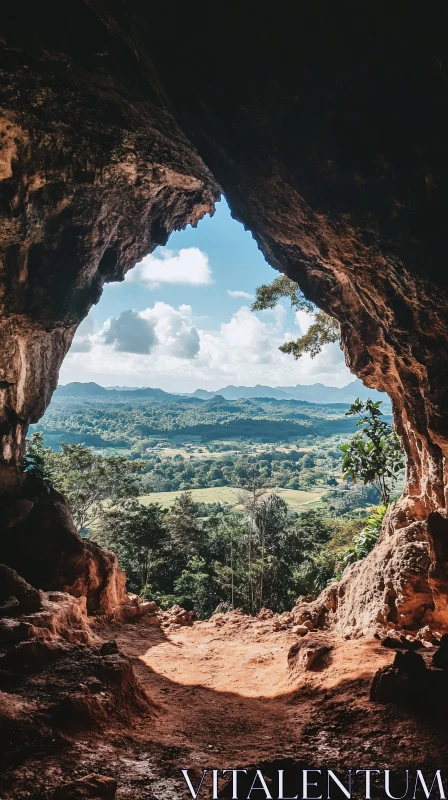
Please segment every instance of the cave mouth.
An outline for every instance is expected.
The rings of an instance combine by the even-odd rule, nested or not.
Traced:
[[[404,563],[415,562],[420,583],[429,562],[428,515],[446,507],[445,486],[447,388],[445,378],[448,297],[444,270],[447,166],[439,148],[446,134],[444,55],[446,19],[438,7],[430,10],[423,33],[420,14],[412,9],[403,20],[386,8],[354,9],[293,9],[287,21],[270,8],[257,15],[244,11],[236,25],[230,8],[209,11],[198,25],[179,3],[171,25],[172,49],[165,46],[163,11],[135,7],[129,15],[95,1],[89,5],[73,0],[69,28],[59,14],[33,15],[25,25],[12,10],[5,23],[4,45],[8,80],[2,88],[2,161],[0,175],[6,201],[0,207],[2,237],[0,410],[2,529],[25,533],[27,512],[43,531],[50,529],[46,515],[31,509],[16,471],[28,425],[42,418],[57,384],[59,371],[78,326],[98,300],[107,281],[119,279],[177,230],[196,225],[224,194],[235,219],[249,230],[267,262],[297,282],[308,299],[339,322],[347,366],[368,386],[388,393],[408,461],[405,491],[386,522],[392,558],[369,557],[365,581],[374,585],[371,600],[361,587],[361,615],[349,589],[327,601],[328,609],[347,607],[346,620],[360,618],[363,629],[384,616],[387,604],[381,580],[395,590],[398,618],[407,626],[414,613],[404,575]],[[70,529],[63,557],[55,556],[58,587],[75,585],[77,570],[94,573],[92,592],[109,579],[112,567],[105,558],[76,541],[59,499],[47,511],[58,529]],[[419,559],[411,525],[417,522],[427,559]],[[46,533],[40,550],[49,556],[56,537]],[[216,59],[216,48],[224,53],[232,41],[232,63]],[[120,590],[104,590],[106,605]],[[50,120],[64,120],[51,130]]]
[[[274,5],[251,5],[213,4],[193,15],[189,4],[175,2],[168,22],[164,3],[70,1],[62,13],[53,3],[25,14],[19,2],[4,15],[1,48],[4,77],[0,84],[0,562],[23,564],[42,593],[3,566],[1,613],[1,698],[7,772],[5,798],[15,800],[17,780],[25,798],[37,790],[47,798],[62,774],[77,778],[94,770],[104,775],[106,761],[126,775],[128,795],[138,797],[154,737],[131,744],[123,757],[124,726],[149,708],[132,676],[132,666],[111,641],[93,643],[86,607],[99,623],[137,613],[113,555],[78,536],[63,496],[50,490],[41,498],[18,470],[28,426],[42,418],[58,382],[59,371],[79,325],[110,279],[118,280],[177,230],[196,225],[224,193],[232,213],[251,233],[268,263],[297,282],[308,299],[339,322],[347,366],[369,387],[387,392],[407,459],[404,495],[389,509],[377,547],[314,600],[304,597],[296,615],[324,623],[364,672],[347,683],[328,680],[324,695],[311,680],[290,698],[280,708],[278,731],[291,736],[284,749],[301,763],[316,763],[316,757],[369,767],[373,756],[394,753],[395,764],[432,763],[435,751],[443,757],[447,743],[430,722],[422,737],[423,708],[395,715],[368,700],[372,664],[385,669],[383,683],[408,692],[408,677],[385,661],[387,654],[374,637],[393,624],[402,635],[413,631],[428,643],[448,629],[446,534],[448,431],[448,298],[446,264],[446,225],[448,198],[446,46],[448,18],[443,4],[393,6],[389,4],[296,4],[286,11]],[[99,736],[70,749],[72,731],[96,726],[118,735],[108,751]],[[247,748],[247,764],[259,757],[242,714],[230,733]],[[188,728],[164,753],[171,768],[188,745]],[[197,764],[208,762],[211,742],[203,738]],[[420,667],[411,692],[423,698]],[[163,725],[162,702],[152,718],[151,725]],[[340,651],[337,645],[327,654],[333,669]],[[24,705],[13,707],[14,691],[23,692]],[[206,695],[212,721],[216,691]],[[162,696],[179,690],[171,681]],[[223,726],[225,703],[214,730]],[[127,739],[138,740],[138,724]],[[20,778],[13,770],[27,762]]]
[[[183,364],[189,366],[199,354],[200,346],[189,354],[178,348],[182,338],[176,338],[175,321],[184,340],[193,341],[192,332],[197,333],[195,316],[186,317],[186,311],[201,292],[213,291],[212,300],[202,298],[198,318],[204,307],[211,312],[212,304],[218,306],[222,316],[217,318],[222,330],[242,321],[249,326],[249,305],[255,298],[254,286],[264,282],[270,283],[274,274],[251,236],[237,220],[233,220],[224,198],[213,216],[200,221],[198,227],[173,232],[165,249],[157,248],[136,265],[128,280],[120,284],[115,283],[118,249],[107,246],[99,262],[99,272],[112,287],[106,287],[99,301],[92,308],[97,324],[88,315],[80,325],[63,363],[59,381],[80,388],[85,383],[86,403],[93,405],[97,376],[91,369],[107,369],[107,359],[113,362],[113,372],[109,373],[109,381],[121,381],[115,361],[126,368],[126,362],[138,360],[147,364],[138,374],[138,380],[157,382],[157,369],[151,369],[150,362],[177,355],[176,374]],[[70,525],[69,514],[61,499],[52,495],[39,503],[39,510],[34,509],[24,525],[15,525],[16,535],[4,547],[5,563],[10,564],[33,585],[46,590],[68,588],[68,577],[76,574],[77,567],[68,560],[59,561],[60,529]],[[282,327],[276,322],[261,322],[255,318],[245,342],[243,326],[231,340],[231,347],[246,364],[244,372],[249,375],[251,349],[255,351],[255,362],[262,380],[265,373],[266,353],[260,354],[260,345],[267,350],[269,333],[276,337],[270,362],[277,357],[286,363],[284,382],[295,382],[291,374],[296,366],[295,378],[301,375],[303,362],[278,353],[277,347],[296,318],[294,314],[285,322],[283,311],[280,317]],[[88,612],[94,613],[108,602],[110,565],[90,541],[82,540],[87,563],[100,560],[100,574],[90,585],[83,581],[75,587],[86,591]],[[48,530],[45,546],[34,552],[26,529],[30,526]],[[327,627],[330,608],[324,603],[308,616],[317,629]],[[399,624],[399,617],[395,602],[397,593],[392,590],[384,599],[389,606],[386,622]],[[231,251],[226,250],[220,263],[215,261],[223,239],[235,238]],[[64,550],[73,552],[75,561],[81,557],[80,544],[70,535],[70,545]],[[333,373],[344,369],[349,381],[352,375],[342,363],[342,351]],[[315,360],[309,359],[308,368],[315,377],[320,377]],[[243,280],[242,266],[249,257],[253,262]],[[264,338],[255,339],[253,332],[257,326],[262,329]],[[342,585],[338,593],[339,605],[344,599],[345,589]],[[122,587],[111,596],[124,600]],[[280,312],[289,300],[278,297]],[[163,317],[156,317],[156,306],[163,307]],[[163,336],[167,338],[167,350],[155,355],[165,344]],[[226,266],[233,257],[238,262],[230,269]],[[211,255],[204,251],[203,241],[211,248]],[[275,310],[269,307],[265,314],[275,316]],[[384,581],[381,577],[378,591],[383,592]],[[135,383],[132,373],[125,382]],[[226,289],[227,285],[244,287],[239,289]],[[336,343],[330,340],[328,347],[336,349]],[[114,553],[114,545],[102,545]],[[144,587],[131,587],[138,594]],[[296,594],[311,595],[310,589]],[[97,385],[97,390],[104,394],[105,388]],[[245,378],[236,375],[236,384]],[[310,503],[316,499],[310,490]],[[32,487],[26,491],[32,499]],[[189,612],[194,607],[190,604],[185,607]],[[127,571],[118,560],[118,567]],[[329,366],[325,363],[323,377]],[[27,536],[27,548],[22,546]],[[367,395],[375,392],[366,388]],[[178,385],[178,392],[186,388]],[[120,385],[111,391],[120,391]]]

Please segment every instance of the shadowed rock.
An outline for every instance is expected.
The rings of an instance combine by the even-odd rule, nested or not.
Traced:
[[[70,26],[61,8],[37,8],[24,15],[19,3],[7,12],[2,37],[4,78],[0,90],[1,180],[0,395],[0,494],[13,499],[3,538],[34,517],[18,467],[27,427],[44,413],[57,382],[58,371],[77,327],[100,296],[105,282],[123,279],[127,270],[176,230],[194,223],[212,209],[222,187],[234,215],[251,231],[269,263],[298,282],[308,298],[338,320],[347,364],[367,385],[389,393],[408,461],[404,496],[388,513],[380,543],[364,562],[350,566],[331,601],[327,592],[317,619],[355,636],[391,621],[404,628],[448,625],[448,541],[446,460],[448,456],[448,297],[445,224],[448,210],[447,91],[444,66],[448,21],[440,3],[427,8],[424,27],[418,7],[396,8],[390,5],[291,4],[284,13],[271,3],[253,13],[250,3],[235,14],[232,4],[209,5],[196,15],[187,3],[173,2],[169,20],[170,47],[166,47],[167,4],[70,0]],[[63,545],[47,551],[50,563],[32,583],[54,589],[60,574],[67,590],[88,594],[90,608],[105,610],[120,602],[120,580],[108,558],[78,545],[71,561],[65,559]],[[32,531],[45,538],[44,526]],[[216,56],[231,51],[229,60]]]
[[[113,778],[95,774],[92,774],[85,777],[59,787],[52,793],[52,800],[112,800],[115,798],[117,789],[117,781]]]

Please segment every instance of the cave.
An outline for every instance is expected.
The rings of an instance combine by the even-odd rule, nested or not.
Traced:
[[[365,561],[347,570],[340,585],[321,596],[315,614],[351,638],[393,621],[406,631],[426,626],[447,630],[446,521],[448,481],[448,384],[445,374],[448,344],[448,295],[445,231],[448,202],[447,8],[441,2],[419,5],[362,2],[244,3],[145,3],[140,0],[69,0],[63,5],[15,3],[3,17],[1,38],[0,209],[0,353],[0,560],[36,589],[87,598],[88,612],[113,613],[127,602],[123,579],[114,556],[78,538],[63,498],[53,491],[40,498],[21,467],[27,428],[43,415],[58,381],[58,372],[78,326],[100,297],[104,283],[119,280],[145,255],[168,241],[171,232],[197,223],[224,193],[234,217],[251,232],[268,263],[297,282],[308,298],[338,321],[347,365],[366,385],[388,393],[407,459],[405,491],[388,513],[379,544]]]

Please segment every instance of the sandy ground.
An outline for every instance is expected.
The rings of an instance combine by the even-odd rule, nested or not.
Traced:
[[[369,699],[370,684],[377,669],[392,662],[395,654],[382,647],[376,639],[345,641],[319,634],[334,647],[328,659],[316,670],[292,675],[288,673],[287,654],[298,637],[288,630],[274,632],[270,621],[258,622],[244,616],[239,623],[228,623],[219,627],[211,621],[194,623],[193,627],[166,631],[140,625],[121,627],[114,632],[120,648],[131,657],[140,682],[159,706],[147,737],[164,747],[180,749],[191,767],[209,765],[219,768],[261,763],[280,758],[292,758],[314,764],[371,766],[372,762],[390,762],[392,747],[395,763],[418,763],[441,755],[439,734],[427,723],[395,708],[372,703]]]
[[[339,768],[448,767],[448,744],[444,727],[395,707],[369,702],[370,681],[378,668],[390,663],[395,655],[372,638],[346,642],[319,633],[334,649],[318,670],[289,675],[286,655],[298,638],[289,630],[274,632],[270,621],[259,622],[243,617],[239,622],[216,625],[211,621],[194,623],[193,627],[162,629],[143,621],[101,629],[102,639],[115,638],[121,650],[128,654],[142,686],[155,703],[150,714],[136,719],[131,731],[126,724],[100,732],[80,734],[67,750],[44,761],[30,760],[12,794],[5,793],[2,798],[48,800],[48,787],[96,771],[118,778],[117,800],[186,800],[190,796],[180,775],[180,767],[189,767],[195,775],[205,767],[221,769],[270,764],[277,759],[290,759],[305,766]]]

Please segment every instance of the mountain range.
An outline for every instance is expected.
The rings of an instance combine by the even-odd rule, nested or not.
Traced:
[[[93,382],[85,383],[75,382],[62,386],[58,386],[55,393],[56,397],[106,397],[111,395],[117,399],[121,397],[148,397],[156,401],[177,402],[194,402],[209,400],[217,396],[230,400],[261,398],[272,398],[278,400],[293,400],[323,405],[335,403],[351,404],[356,398],[388,401],[387,395],[365,387],[361,380],[357,379],[343,387],[333,387],[318,383],[309,385],[283,386],[272,387],[258,384],[254,387],[238,386],[229,385],[216,391],[210,391],[199,389],[190,394],[179,394],[169,393],[157,388],[137,388],[119,387],[109,388],[103,387]]]

